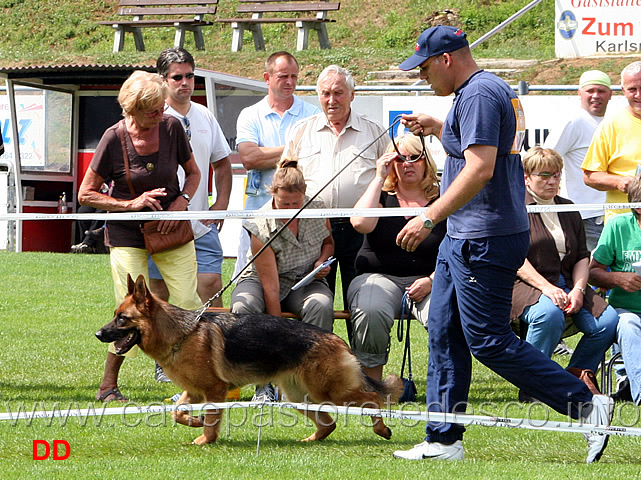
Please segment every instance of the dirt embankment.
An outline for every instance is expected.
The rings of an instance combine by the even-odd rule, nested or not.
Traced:
[[[620,73],[625,66],[635,61],[641,61],[641,55],[630,55],[628,56],[613,56],[589,57],[570,59],[556,59],[539,62],[534,66],[522,72],[523,78],[517,79],[527,81],[531,84],[536,85],[577,84],[580,76],[585,71],[595,69],[603,71],[609,75],[613,85],[620,85]]]

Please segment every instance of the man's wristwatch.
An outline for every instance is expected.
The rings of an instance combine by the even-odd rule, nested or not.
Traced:
[[[434,228],[434,222],[430,219],[425,216],[424,212],[421,212],[420,215],[420,219],[422,220],[424,228],[430,229],[430,230]]]
[[[179,195],[186,199],[189,205],[191,198],[187,193],[183,192],[182,191]]]
[[[586,293],[586,289],[582,287],[576,286],[573,287],[573,288],[579,290],[584,296]]]

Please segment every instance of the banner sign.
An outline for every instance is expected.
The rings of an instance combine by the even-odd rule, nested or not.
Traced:
[[[557,57],[580,57],[594,55],[641,53],[641,0],[555,0],[555,51]]]
[[[44,95],[23,95],[17,94],[16,98],[18,125],[18,140],[20,147],[21,163],[23,168],[39,169],[44,168],[46,152],[45,145],[46,137],[45,124],[46,112]],[[10,111],[8,97],[0,94],[0,129],[5,149],[4,154],[0,156],[1,160],[14,164],[13,135],[10,122]]]

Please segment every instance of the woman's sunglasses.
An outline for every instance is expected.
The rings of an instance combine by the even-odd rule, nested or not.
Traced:
[[[437,184],[441,185],[440,184],[438,177],[437,171],[432,167],[432,163],[427,161],[428,157],[423,135],[418,135],[421,143],[421,153],[413,155],[402,155],[399,150],[394,137],[392,135],[392,144],[398,156],[395,160],[396,162],[401,163],[405,162],[410,163],[414,163],[418,161],[421,157],[425,157],[428,168],[431,169]]]
[[[395,160],[400,163],[406,162],[409,163],[414,163],[424,156],[427,160],[427,155],[426,148],[423,135],[419,135],[420,140],[421,142],[422,150],[420,154],[410,155],[405,155],[401,154],[395,141],[394,137],[392,135],[392,144],[398,156]]]
[[[552,177],[555,179],[557,179],[560,177],[561,173],[560,171],[552,172],[548,172],[544,171],[546,172],[534,173],[529,174],[532,175],[537,176],[545,180],[547,180]]]
[[[398,154],[398,156],[394,160],[398,163],[414,163],[418,161],[423,155],[422,152],[421,154],[411,155],[404,155]]]

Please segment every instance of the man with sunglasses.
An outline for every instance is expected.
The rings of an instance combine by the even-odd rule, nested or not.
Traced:
[[[479,69],[473,58],[464,32],[452,26],[437,26],[422,32],[415,46],[415,53],[398,67],[404,71],[420,67],[420,77],[428,82],[439,96],[455,94],[452,108],[444,122],[424,114],[404,115],[404,122],[414,134],[431,134],[439,137],[447,154],[442,179],[441,196],[419,216],[409,221],[397,237],[397,244],[409,251],[414,251],[438,223],[447,220],[447,233],[439,248],[429,315],[429,360],[426,397],[428,412],[465,413],[471,379],[471,353],[482,363],[530,395],[542,401],[558,411],[591,424],[609,425],[612,404],[608,396],[593,395],[584,383],[514,334],[510,326],[512,291],[517,271],[526,259],[529,243],[529,223],[525,205],[524,173],[520,155],[524,137],[524,116],[519,100],[507,83],[490,73]],[[465,429],[460,423],[428,422],[424,442],[407,451],[394,451],[394,457],[412,460],[434,459],[457,460],[465,458],[462,440]],[[589,433],[587,463],[598,460],[606,446],[608,436]]]
[[[229,155],[231,151],[222,131],[213,113],[205,107],[191,100],[195,84],[194,75],[195,63],[191,54],[183,48],[170,48],[163,51],[157,59],[157,70],[168,86],[168,92],[164,113],[174,116],[180,120],[190,141],[196,163],[201,172],[200,184],[193,198],[188,198],[190,211],[214,210],[227,210],[232,184],[232,173]],[[208,220],[192,220],[198,266],[198,294],[204,303],[222,288],[222,269],[223,253],[218,234],[223,224],[222,220]],[[167,291],[161,276],[156,270],[150,260],[150,286],[152,291],[167,300]],[[210,163],[213,167],[216,199],[211,208],[209,204],[209,175]],[[222,306],[222,299],[217,299],[213,306]]]
[[[580,107],[553,129],[545,140],[544,147],[557,151],[563,158],[564,162],[563,175],[561,179],[561,196],[569,199],[578,204],[601,204],[606,202],[606,193],[590,187],[585,184],[581,167],[594,133],[604,117],[608,103],[612,96],[611,81],[607,74],[598,70],[590,70],[583,73],[579,80],[578,94],[580,101]],[[604,210],[587,210],[580,212],[586,235],[587,247],[591,252],[595,248],[603,227]]]

